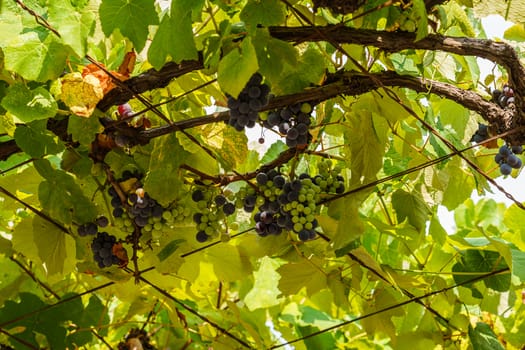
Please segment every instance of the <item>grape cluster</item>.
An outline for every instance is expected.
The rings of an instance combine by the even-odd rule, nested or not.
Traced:
[[[109,224],[109,220],[107,217],[103,216],[99,216],[94,222],[87,223],[79,225],[77,232],[79,236],[84,237],[89,235],[93,235],[97,234],[98,230],[98,227],[102,227],[101,228],[105,227]]]
[[[255,73],[248,82],[237,98],[228,95],[228,107],[230,110],[230,115],[229,124],[239,131],[243,131],[245,127],[251,128],[254,127],[259,118],[259,111],[267,105],[269,100],[269,95],[270,89],[268,85],[262,83],[263,78],[259,73]]]
[[[505,84],[502,90],[496,89],[495,88],[492,92],[493,101],[495,101],[501,108],[505,108],[509,107],[515,103],[514,92],[512,88],[507,84]]]
[[[222,193],[217,193],[214,191],[206,190],[206,191],[201,188],[196,188],[192,193],[192,199],[197,205],[198,210],[193,216],[193,220],[197,227],[197,231],[196,238],[198,242],[206,242],[209,238],[218,236],[220,234],[227,236],[227,230],[225,218],[235,213],[236,207],[234,203],[229,201],[227,197],[231,195],[230,192],[226,195]]]
[[[279,133],[286,136],[286,144],[291,148],[299,146],[303,146],[307,144],[309,140],[308,130],[311,123],[311,118],[312,106],[308,103],[298,103],[291,106],[288,106],[282,109],[270,112],[263,122],[263,126],[269,128],[278,127]]]
[[[478,128],[474,134],[472,136],[470,142],[481,143],[490,137],[488,127],[487,125],[480,123],[478,123]]]
[[[519,169],[522,165],[522,160],[515,154],[522,154],[523,150],[522,146],[510,146],[505,145],[501,147],[495,157],[495,161],[500,167],[500,171],[502,175],[509,175],[512,171],[512,169]]]
[[[96,236],[91,245],[92,253],[93,251],[94,259],[100,268],[109,267],[112,265],[120,265],[121,263],[120,259],[114,254],[113,249],[117,242],[116,237],[108,234],[107,232],[98,232],[97,236]]]
[[[296,179],[291,179],[273,169],[267,172],[259,172],[256,177],[257,191],[250,187],[242,189],[239,197],[243,199],[241,205],[248,214],[255,211],[254,218],[256,231],[261,237],[280,234],[285,230],[295,233],[300,240],[305,241],[315,238],[318,223],[315,217],[319,209],[317,204],[322,194],[344,193],[344,180],[339,174],[342,167],[335,166],[331,168],[331,162],[327,160],[319,163],[319,174],[313,177],[305,173],[301,174]]]

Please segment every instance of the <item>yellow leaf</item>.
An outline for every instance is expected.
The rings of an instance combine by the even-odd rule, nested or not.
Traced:
[[[104,96],[102,88],[99,79],[92,75],[86,75],[84,78],[79,72],[66,74],[61,80],[62,86],[62,93],[61,97],[63,101],[70,109],[76,115],[87,118],[92,114],[97,104]]]

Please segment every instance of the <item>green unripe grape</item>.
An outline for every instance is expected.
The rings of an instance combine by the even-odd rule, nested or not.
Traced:
[[[189,207],[185,207],[183,210],[183,216],[185,217],[189,217],[191,214],[191,209]]]
[[[229,224],[229,228],[232,230],[237,231],[239,228],[239,224],[236,222],[231,222],[233,223]]]
[[[315,220],[315,216],[312,214],[310,214],[306,216],[306,221],[309,222],[313,222]]]
[[[173,220],[173,216],[172,212],[168,211],[169,210],[165,210],[162,214],[162,218],[168,222],[172,222]]]
[[[309,178],[304,178],[306,179],[302,179],[301,182],[303,186],[308,187],[312,185],[313,185],[313,183],[311,179]]]
[[[127,227],[133,227],[133,224],[131,219],[130,218],[126,218],[125,220],[124,218],[124,226]]]
[[[207,235],[211,236],[215,235],[215,231],[213,227],[209,226],[204,230]]]
[[[291,220],[294,224],[299,222],[299,217],[297,216],[292,216]]]
[[[155,222],[159,222],[163,219],[160,217],[153,217],[149,219],[152,219],[152,222],[157,223]]]
[[[264,194],[265,197],[270,197],[273,193],[274,192],[270,189],[266,189],[263,194]]]
[[[150,224],[146,224],[143,228],[143,230],[147,232],[151,232],[153,228],[154,227]]]
[[[303,228],[303,224],[298,222],[294,224],[293,229],[296,232],[300,232]]]
[[[307,114],[311,113],[313,108],[312,107],[309,103],[303,103],[301,106],[300,112],[301,111],[303,113]]]
[[[296,216],[298,216],[299,212],[299,210],[298,209],[294,209],[290,211],[290,214],[295,217]]]
[[[220,237],[221,242],[225,243],[229,242],[231,237],[230,236],[229,234],[221,234]]]
[[[257,196],[256,199],[256,205],[260,205],[259,206],[263,204],[264,204],[265,200],[264,196]]]
[[[217,220],[217,215],[214,213],[209,213],[207,216],[208,221],[213,222]]]
[[[312,209],[310,207],[306,207],[303,209],[303,213],[306,215],[308,215],[312,213]]]
[[[306,201],[310,202],[314,200],[315,196],[314,194],[310,193],[309,192],[306,196]]]
[[[209,217],[207,215],[203,215],[201,218],[201,223],[207,223],[209,221]]]
[[[171,213],[172,217],[177,217],[179,216],[179,212],[177,206],[175,209],[174,207],[171,211]],[[163,215],[167,212],[169,211],[165,211],[163,214]]]
[[[304,224],[304,228],[308,230],[311,230],[313,228],[313,224],[311,222],[307,222]]]
[[[299,203],[296,201],[293,202],[289,204],[291,204],[292,208],[296,208],[297,207]]]
[[[163,226],[164,225],[160,222],[156,222],[153,226],[154,229],[157,230],[161,230]]]
[[[299,223],[304,224],[308,221],[307,220],[306,217],[303,216],[299,218]]]
[[[198,231],[203,231],[208,227],[207,223],[201,222],[197,227]]]
[[[208,206],[206,201],[200,201],[198,202],[197,203],[197,208],[203,210],[201,209],[206,209],[207,207]]]
[[[299,203],[297,206],[297,208],[296,208],[298,212],[302,212],[304,209],[304,205]]]

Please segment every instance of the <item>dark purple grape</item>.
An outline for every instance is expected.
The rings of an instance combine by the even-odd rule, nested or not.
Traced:
[[[248,96],[253,99],[255,99],[261,96],[261,88],[258,86],[251,86],[248,90]]]
[[[207,241],[209,237],[204,231],[198,231],[196,235],[196,240],[201,243],[203,243]]]
[[[192,199],[194,202],[198,202],[203,200],[204,199],[204,195],[202,191],[197,189],[192,194]]]
[[[232,203],[228,203],[230,202],[226,203],[225,203],[223,207],[222,207],[224,214],[228,216],[233,214],[235,211],[235,205]]]
[[[96,222],[96,226],[97,225],[100,227],[104,227],[108,226],[109,222],[108,218],[105,216],[101,216],[97,218],[95,222]]]
[[[513,145],[511,148],[513,153],[516,154],[521,154],[523,151],[523,147],[520,145]]]
[[[201,222],[201,221],[203,214],[201,213],[195,213],[193,216],[193,220],[196,224],[200,224]]]
[[[502,175],[508,175],[512,172],[512,168],[509,164],[505,163],[502,163],[500,166],[500,171]]]
[[[261,172],[256,175],[256,179],[257,183],[261,185],[265,185],[267,183],[268,179],[267,173]]]
[[[223,206],[227,201],[226,197],[224,195],[220,194],[216,196],[215,196],[214,200],[216,205],[219,206]]]

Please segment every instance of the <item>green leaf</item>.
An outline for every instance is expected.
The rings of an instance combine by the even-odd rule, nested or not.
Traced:
[[[348,115],[347,122],[348,127],[345,131],[345,140],[349,151],[352,177],[351,178],[351,185],[358,185],[362,183],[368,183],[376,179],[376,176],[382,167],[384,153],[387,136],[387,130],[385,126],[385,119],[378,117],[366,110],[359,109]]]
[[[220,280],[229,282],[243,279],[251,270],[251,265],[249,261],[242,258],[237,247],[230,245],[219,245],[214,247],[207,249],[207,254],[208,260],[212,265],[216,275]]]
[[[72,135],[73,140],[80,142],[83,145],[89,146],[96,139],[96,134],[102,132],[104,128],[101,124],[96,115],[89,118],[83,118],[76,115],[70,115],[68,123],[68,133]]]
[[[416,17],[418,17],[417,30],[416,37],[416,41],[420,40],[424,38],[428,35],[428,23],[426,5],[424,0],[414,0],[412,9]]]
[[[453,265],[452,271],[459,273],[453,275],[454,279],[456,283],[461,283],[490,272],[499,270],[507,267],[503,258],[498,252],[485,250],[469,249],[462,253],[460,261]],[[507,273],[508,274],[493,275],[482,280],[485,286],[496,291],[506,291],[510,287],[511,279],[511,275]],[[460,274],[466,272],[467,274]]]
[[[474,350],[503,350],[505,349],[501,343],[499,342],[498,338],[488,324],[481,322],[477,322],[475,329],[470,324],[468,334]]]
[[[403,222],[405,219],[419,231],[425,228],[426,221],[427,221],[430,214],[430,211],[425,202],[418,193],[410,193],[400,189],[393,193],[392,198],[392,203],[396,213],[399,222]]]
[[[239,49],[234,49],[225,56],[220,62],[218,68],[218,81],[223,91],[235,97],[237,97],[253,74],[256,73],[259,68],[256,53],[249,37],[248,37],[243,40]]]
[[[36,120],[47,119],[53,117],[57,113],[58,107],[56,101],[50,93],[42,87],[38,87],[32,90],[31,90],[22,84],[16,84],[9,87],[7,95],[1,100],[2,107],[22,121],[27,123]]]
[[[232,169],[236,169],[238,165],[244,163],[248,156],[248,139],[245,133],[241,133],[237,131],[231,127],[226,127],[222,134],[222,146],[221,150],[219,154],[220,156],[221,164],[226,171],[231,171]]]
[[[151,197],[157,200],[161,205],[166,206],[177,198],[180,193],[178,189],[182,187],[182,181],[179,172],[179,167],[185,160],[187,154],[180,145],[177,138],[173,133],[165,137],[154,140],[154,148],[151,156],[151,160],[149,170],[144,181],[144,190],[149,193]]]
[[[278,287],[278,283],[281,277],[276,271],[280,264],[275,260],[268,257],[263,257],[260,261],[259,269],[253,272],[254,278],[254,284],[252,289],[248,292],[244,298],[244,302],[250,311],[260,308],[267,308],[279,304],[280,300],[278,297],[280,293]]]
[[[58,139],[58,137],[53,135],[46,129],[47,122],[42,120],[43,121],[35,121],[25,125],[18,125],[15,131],[14,137],[17,144],[24,152],[34,158],[39,158],[45,155],[52,154],[56,154],[64,150],[64,146]]]
[[[304,286],[307,292],[310,296],[327,287],[326,275],[314,264],[319,263],[319,261],[308,261],[306,259],[298,263],[289,263],[280,267],[277,271],[281,276],[279,283],[279,288],[284,295],[290,295],[297,294]]]
[[[277,142],[272,143],[272,144],[268,149],[262,158],[260,162],[261,164],[265,164],[270,162],[276,159],[280,154],[288,149],[288,148],[285,143],[280,140],[275,141]]]
[[[180,239],[176,239],[172,241],[165,245],[159,253],[157,253],[157,256],[161,262],[163,261],[173,254],[183,242],[185,242],[186,241]]]
[[[147,0],[103,0],[99,9],[99,16],[103,32],[106,36],[110,36],[117,28],[121,33],[132,41],[137,51],[141,52],[145,45],[149,32],[149,26],[158,24],[158,16],[155,10],[154,2]]]
[[[198,58],[198,52],[194,40],[194,36],[192,28],[192,11],[200,11],[204,1],[186,0],[172,0],[170,14],[166,14],[161,21],[158,29],[148,51],[148,57],[149,61],[156,69],[160,69],[169,57],[177,63],[183,60],[190,60]]]
[[[63,72],[69,51],[59,40],[54,34],[47,33],[43,36],[34,31],[30,31],[19,35],[13,35],[11,41],[3,48],[5,64],[6,69],[17,73],[27,80],[42,82],[59,77]]]
[[[286,14],[284,4],[278,0],[266,0],[262,1],[258,0],[248,0],[248,2],[244,7],[240,14],[240,19],[250,26],[255,29],[258,25],[265,26],[269,26],[282,24],[286,18]]]
[[[253,42],[257,55],[257,59],[260,67],[259,72],[271,82],[277,83],[281,80],[283,71],[287,68],[293,68],[297,67],[298,59],[298,53],[294,46],[290,43],[276,39],[271,37],[266,29],[258,29],[254,38]]]
[[[525,24],[523,23],[518,23],[505,30],[504,34],[504,38],[508,40],[511,40],[520,42],[525,41]]]
[[[86,9],[80,13],[69,1],[56,1],[49,3],[48,12],[49,10],[49,22],[60,34],[63,41],[80,57],[85,56],[87,48],[87,38],[92,35],[95,28],[95,14]]]
[[[53,224],[39,216],[35,216],[33,222],[34,240],[38,248],[38,253],[42,262],[45,264],[48,275],[58,274],[65,275],[75,269],[75,251],[76,251],[74,239]]]
[[[312,85],[317,85],[321,83],[326,73],[326,63],[325,58],[319,49],[313,45],[309,45],[303,52],[296,65],[287,70],[288,73],[281,74],[280,78],[276,83],[275,89],[272,85],[272,92],[279,94],[289,94],[298,92]]]
[[[85,196],[82,190],[73,177],[63,171],[53,169],[48,160],[38,160],[34,162],[36,170],[47,180],[40,183],[38,192],[39,194],[39,199],[44,210],[47,213],[53,218],[66,225],[70,225],[73,220],[78,223],[85,223],[93,221],[95,219],[97,212],[93,202]]]

